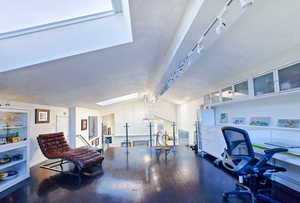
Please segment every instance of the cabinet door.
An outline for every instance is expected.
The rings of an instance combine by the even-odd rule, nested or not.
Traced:
[[[68,142],[69,142],[68,130],[69,121],[67,116],[56,116],[56,132],[63,132],[65,137]]]

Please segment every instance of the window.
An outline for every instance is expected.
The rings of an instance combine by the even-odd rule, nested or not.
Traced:
[[[234,96],[235,98],[239,98],[243,97],[248,96],[248,81],[244,81],[246,82],[242,82],[238,84],[234,85]]]
[[[100,13],[113,12],[114,10],[114,5],[113,0],[63,0],[65,1],[57,0],[28,0],[24,1],[16,0],[2,0],[0,4],[1,8],[0,17],[0,34],[11,32],[34,27],[76,18]]]
[[[212,103],[216,103],[220,102],[220,96],[219,92],[216,92],[212,93],[212,95],[211,100],[212,98]]]
[[[282,69],[278,71],[279,80],[279,84],[280,90],[281,91],[287,90],[300,87],[300,64],[296,64],[287,68]]]
[[[232,86],[222,89],[222,101],[228,101],[232,100],[233,95]]]
[[[266,94],[274,92],[274,82],[273,73],[271,73],[255,78],[254,79],[254,92],[255,96],[260,95]]]
[[[205,95],[204,98],[204,105],[209,105],[210,103],[210,95]]]

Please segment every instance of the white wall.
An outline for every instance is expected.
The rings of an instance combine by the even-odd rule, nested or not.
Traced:
[[[144,125],[145,123],[143,119],[145,118],[147,112],[147,108],[142,100],[135,101],[122,103],[121,103],[108,106],[101,109],[101,114],[106,115],[114,113],[115,121],[115,129],[116,135],[125,135],[125,131],[124,126],[127,121],[131,127]],[[176,105],[165,101],[160,101],[151,107],[151,112],[155,115],[167,120],[174,121],[176,122],[177,118],[177,114]]]
[[[189,133],[189,144],[194,144],[194,139],[195,125],[195,121],[197,121],[197,110],[199,110],[202,103],[202,100],[197,100],[193,101],[183,104],[177,106],[177,128],[183,130],[188,131]]]
[[[28,139],[30,144],[29,148],[30,150],[30,166],[36,165],[37,164],[45,160],[47,160],[46,159],[40,150],[40,149],[37,142],[37,136],[40,134],[52,133],[57,132],[57,124],[56,126],[57,117],[64,117],[68,120],[68,109],[66,108],[52,106],[44,105],[33,104],[14,102],[2,102],[0,101],[1,104],[5,103],[9,103],[11,107],[8,108],[14,108],[27,110],[29,113],[29,135]],[[50,110],[50,123],[42,124],[35,124],[35,109],[46,109]],[[65,129],[67,132],[68,126],[65,126],[67,128]]]

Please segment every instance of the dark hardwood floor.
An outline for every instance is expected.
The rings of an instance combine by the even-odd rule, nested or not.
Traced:
[[[125,203],[130,202],[153,203],[174,203],[178,202],[183,203],[195,202],[212,203],[223,202],[221,194],[225,191],[232,190],[236,181],[233,177],[214,166],[211,162],[196,155],[189,149],[185,147],[179,147],[175,153],[171,152],[167,158],[162,154],[158,160],[155,152],[145,147],[135,147],[127,154],[124,148],[112,148],[106,152],[103,164],[105,173],[100,176],[92,178],[84,178],[80,179],[73,176],[61,174],[42,169],[37,166],[32,168],[31,173],[31,179],[21,187],[4,198],[0,200],[1,203],[11,202],[16,203],[95,203],[103,202],[108,203]],[[284,202],[300,202],[293,196],[279,190],[274,193]],[[228,202],[251,202],[246,199],[231,198]]]

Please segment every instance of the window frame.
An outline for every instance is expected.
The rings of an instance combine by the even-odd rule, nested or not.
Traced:
[[[256,97],[264,96],[273,94],[277,92],[276,90],[276,88],[277,90],[276,85],[277,82],[276,77],[273,69],[272,71],[270,71],[257,75],[254,77],[252,77],[253,85],[253,96]],[[262,76],[269,75],[267,74],[272,74],[273,78],[273,87],[274,91],[272,92],[262,94],[258,95],[256,95],[255,90],[255,79],[260,77]]]
[[[123,12],[122,0],[111,0],[113,8],[114,9],[110,11],[100,12],[88,15],[81,16],[64,20],[57,21],[41,25],[33,26],[27,28],[19,29],[11,31],[0,33],[0,40],[17,37],[20,36],[30,34],[37,32],[53,29],[70,25],[84,22],[103,18],[119,14]]]
[[[292,66],[299,64],[299,69],[300,67],[300,62],[295,63],[291,64],[290,64],[287,66],[279,68],[276,70],[277,74],[277,78],[278,82],[277,80],[278,86],[278,92],[282,93],[287,92],[299,91],[300,90],[300,86],[295,88],[292,88],[284,90],[280,90],[280,86],[279,73],[280,70],[287,69],[291,67]]]

